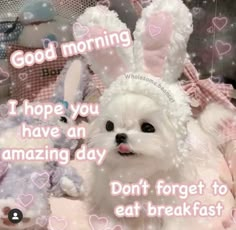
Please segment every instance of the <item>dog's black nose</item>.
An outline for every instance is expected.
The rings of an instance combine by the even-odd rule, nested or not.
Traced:
[[[116,142],[117,144],[126,143],[127,141],[128,136],[124,133],[120,133],[116,135]]]

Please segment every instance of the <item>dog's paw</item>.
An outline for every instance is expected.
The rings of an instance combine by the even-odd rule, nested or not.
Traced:
[[[81,200],[84,196],[84,187],[81,183],[77,183],[77,181],[75,181],[65,176],[61,178],[60,182],[60,186],[62,190],[66,195],[77,198],[81,198]]]

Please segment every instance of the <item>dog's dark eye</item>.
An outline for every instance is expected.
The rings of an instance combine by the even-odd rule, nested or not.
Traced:
[[[114,130],[114,126],[113,122],[109,121],[107,121],[106,126],[106,130],[110,132]]]
[[[60,116],[60,121],[64,123],[68,123],[68,121],[66,117],[62,116],[61,118]]]
[[[142,132],[149,133],[154,133],[155,131],[155,130],[154,126],[149,123],[145,122],[143,124],[142,122],[141,128]]]

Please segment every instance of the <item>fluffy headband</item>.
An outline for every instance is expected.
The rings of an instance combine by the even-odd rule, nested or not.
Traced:
[[[128,47],[124,47],[117,45],[108,48],[85,53],[84,55],[94,71],[101,79],[104,84],[107,88],[101,98],[101,110],[110,101],[113,96],[130,92],[147,96],[158,102],[167,113],[176,128],[179,138],[179,148],[181,148],[183,137],[187,133],[186,128],[186,124],[191,114],[187,98],[183,91],[177,83],[177,81],[183,70],[186,53],[187,42],[192,31],[192,16],[187,7],[183,4],[182,0],[155,0],[143,10],[142,16],[137,23],[136,29],[134,33],[134,42]],[[78,19],[79,27],[75,26],[74,29],[75,40],[81,40],[80,33],[82,27],[87,29],[87,34],[83,38],[91,39],[105,34],[124,31],[128,30],[125,24],[120,21],[117,14],[113,11],[109,11],[105,6],[88,8]]]

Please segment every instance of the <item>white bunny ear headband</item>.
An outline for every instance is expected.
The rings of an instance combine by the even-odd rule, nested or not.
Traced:
[[[146,72],[170,82],[176,81],[182,72],[184,61],[186,57],[186,49],[190,34],[192,33],[192,16],[187,7],[183,4],[182,0],[154,0],[150,5],[143,10],[142,17],[137,23],[136,29],[134,33],[135,40],[133,46],[127,47],[120,47],[107,48],[102,50],[84,53],[96,74],[99,74],[106,86],[107,86],[119,76],[128,72]],[[118,19],[118,15],[113,11],[109,11],[106,7],[100,6],[88,8],[83,15],[78,18],[78,22],[88,28],[89,37],[97,37],[107,31],[107,33],[118,32],[128,30],[127,26]],[[79,34],[80,28],[74,27],[74,35]],[[124,37],[119,39],[128,39]]]
[[[110,87],[105,92],[101,99],[101,110],[115,95],[129,93],[143,94],[157,101],[167,113],[174,126],[175,126],[180,136],[186,135],[186,123],[191,113],[187,100],[188,100],[183,91],[176,83],[182,72],[186,55],[187,42],[192,31],[192,15],[181,0],[154,0],[150,5],[143,10],[142,16],[137,23],[136,29],[134,33],[134,44],[128,47],[124,47],[117,45],[110,48],[89,52],[84,54],[95,73],[98,74],[106,87]],[[128,30],[125,24],[120,21],[116,13],[102,6],[89,8],[78,18],[78,22],[83,26],[88,27],[88,37],[92,38],[103,35],[109,33],[118,32]],[[80,34],[76,27],[74,27],[74,35]],[[123,36],[122,40],[127,39]]]

